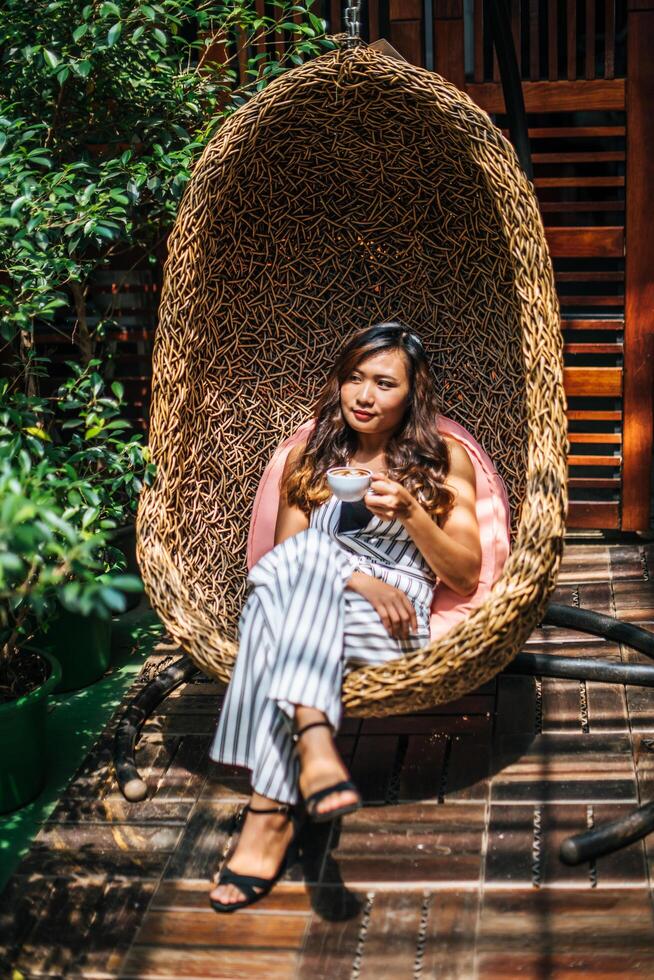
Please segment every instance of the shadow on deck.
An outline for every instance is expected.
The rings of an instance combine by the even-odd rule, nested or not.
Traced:
[[[223,978],[413,978],[614,977],[654,977],[654,925],[649,880],[654,838],[578,867],[567,867],[557,858],[561,839],[654,798],[654,691],[600,683],[523,677],[507,673],[455,703],[412,716],[345,721],[338,741],[367,806],[338,825],[316,827],[304,836],[301,860],[264,902],[232,916],[217,916],[206,903],[209,881],[232,840],[238,813],[249,788],[242,772],[210,764],[207,757],[222,688],[204,679],[175,692],[143,729],[137,760],[151,793],[143,804],[128,804],[117,791],[110,768],[111,745],[117,714],[85,761],[0,898],[0,960],[3,977],[15,970],[28,977]],[[654,629],[654,544],[566,543],[559,585],[551,601],[582,606]],[[531,634],[526,650],[647,663],[646,657],[619,645],[570,630],[544,627]]]

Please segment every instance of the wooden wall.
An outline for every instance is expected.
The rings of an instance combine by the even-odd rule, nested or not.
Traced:
[[[570,448],[569,467],[570,527],[640,530],[650,527],[654,367],[654,230],[649,190],[654,183],[654,0],[508,0],[527,113],[536,189],[554,265],[562,314]],[[498,68],[480,0],[388,0],[387,38],[408,61],[438,72],[464,90],[504,129],[506,121]],[[369,0],[370,22],[380,22],[385,2]]]

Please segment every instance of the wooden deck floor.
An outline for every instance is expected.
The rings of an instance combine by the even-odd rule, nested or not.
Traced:
[[[321,826],[305,839],[302,860],[264,902],[232,916],[217,916],[207,905],[208,882],[233,836],[236,816],[248,790],[242,774],[207,763],[207,751],[218,708],[219,687],[206,681],[185,686],[148,723],[140,743],[139,763],[152,791],[144,804],[127,804],[117,792],[108,764],[115,718],[74,779],[0,899],[0,977],[17,977],[250,978],[314,980],[432,978],[654,977],[654,919],[650,881],[654,838],[574,869],[560,863],[557,853],[561,838],[654,798],[654,690],[503,675],[468,697],[428,714],[344,724],[340,746],[368,805],[335,828]],[[654,544],[566,544],[563,566],[554,600],[605,612],[654,630]],[[551,627],[533,633],[526,649],[638,661],[646,658],[610,642]]]

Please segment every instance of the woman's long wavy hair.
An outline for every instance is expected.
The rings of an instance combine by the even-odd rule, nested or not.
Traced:
[[[308,517],[312,508],[325,502],[331,494],[326,478],[327,468],[349,463],[358,446],[357,433],[346,423],[341,406],[340,387],[362,361],[383,351],[400,350],[404,356],[409,376],[410,388],[405,415],[386,446],[387,469],[389,478],[402,484],[440,524],[452,507],[456,496],[443,485],[450,468],[449,450],[437,427],[439,407],[430,369],[423,346],[416,334],[400,320],[376,324],[354,334],[345,345],[314,407],[315,426],[295,467],[281,488],[289,504],[298,506]]]

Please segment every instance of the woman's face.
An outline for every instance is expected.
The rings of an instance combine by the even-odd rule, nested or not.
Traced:
[[[409,376],[404,354],[399,350],[386,350],[360,361],[340,387],[342,412],[346,421],[355,431],[367,434],[387,432],[391,434],[401,422],[407,406],[410,390]]]

